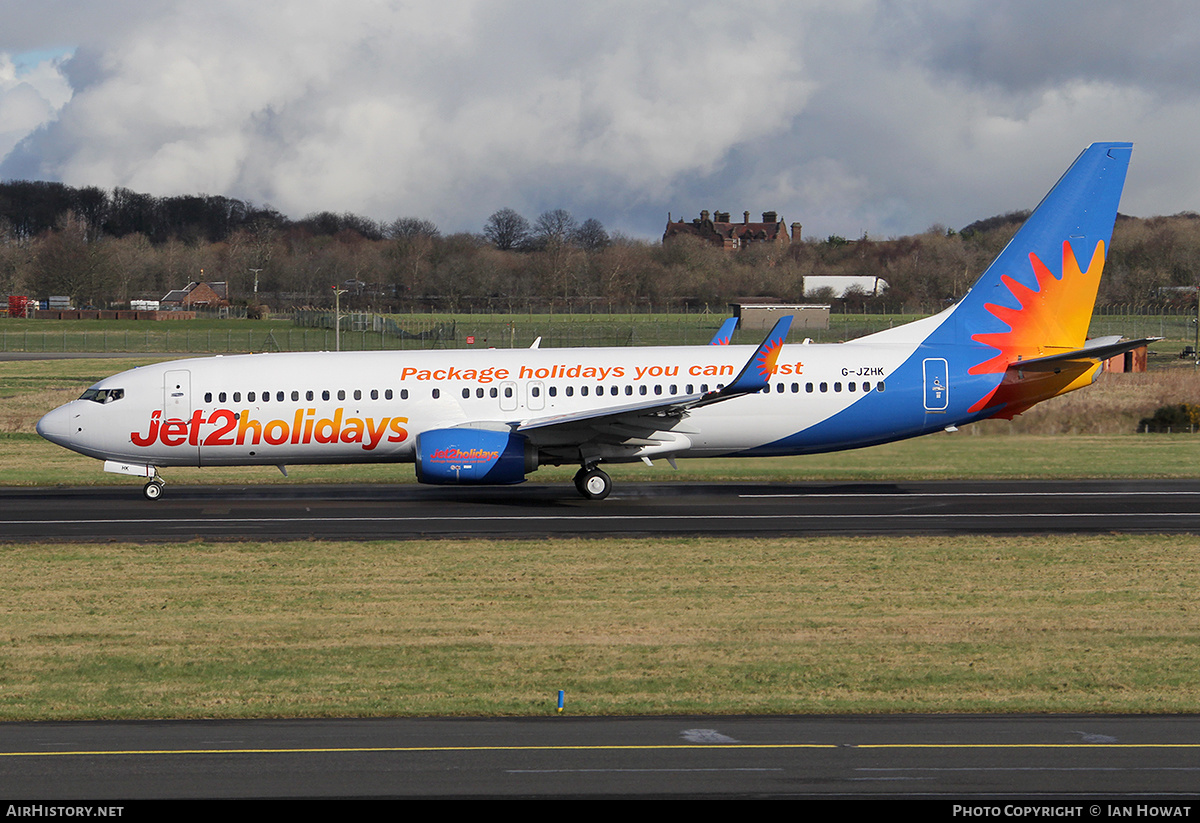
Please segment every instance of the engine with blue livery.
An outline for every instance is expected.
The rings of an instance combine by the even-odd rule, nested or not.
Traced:
[[[439,485],[462,484],[513,484],[524,482],[526,475],[538,468],[538,451],[525,437],[508,432],[463,427],[431,430],[420,433],[416,438],[415,461],[417,480],[422,483]]]

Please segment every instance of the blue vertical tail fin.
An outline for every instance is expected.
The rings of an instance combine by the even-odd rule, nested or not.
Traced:
[[[1009,362],[1079,348],[1085,340],[1131,154],[1131,143],[1094,143],[1082,153],[1025,222],[1023,226],[955,308],[952,329],[955,343],[988,348],[992,351],[971,373],[1003,372]]]

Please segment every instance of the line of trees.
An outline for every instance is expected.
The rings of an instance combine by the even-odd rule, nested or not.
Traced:
[[[234,303],[265,303],[276,309],[330,303],[333,285],[350,284],[349,304],[379,310],[517,310],[554,301],[627,307],[640,304],[688,306],[722,311],[729,300],[751,297],[804,301],[803,278],[816,273],[884,278],[891,286],[881,297],[855,292],[835,301],[847,311],[934,312],[962,295],[1015,232],[1027,213],[1000,214],[956,231],[937,225],[921,234],[887,239],[809,238],[786,245],[759,244],[731,253],[686,236],[665,245],[609,233],[597,219],[578,220],[568,211],[556,208],[529,220],[511,208],[498,209],[475,233],[443,233],[433,221],[408,215],[384,224],[358,215],[321,212],[293,221],[273,210],[218,196],[156,198],[117,188],[112,191],[19,181],[0,184],[0,294],[70,295],[78,306],[116,307],[133,299],[155,299],[194,280],[226,281]],[[1170,289],[1196,285],[1200,272],[1200,215],[1186,213],[1168,217],[1118,219],[1100,297],[1101,302],[1131,304],[1193,301],[1194,295]],[[806,296],[827,303],[830,294]]]

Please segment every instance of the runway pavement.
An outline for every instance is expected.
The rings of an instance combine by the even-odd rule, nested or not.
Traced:
[[[311,720],[33,723],[6,724],[0,737],[0,785],[4,798],[108,803],[139,798],[461,797],[472,796],[519,797],[898,797],[942,799],[949,818],[949,798],[1004,808],[1004,798],[1033,798],[1082,809],[1072,816],[1111,818],[1113,798],[1121,805],[1187,809],[1200,792],[1200,717],[1040,717],[911,716],[907,717],[737,717]]]
[[[447,488],[406,485],[168,487],[160,502],[144,501],[138,485],[85,488],[0,488],[0,540],[98,540],[283,539],[399,539],[471,536],[488,537],[880,534],[1023,533],[1200,533],[1200,481],[1117,480],[942,483],[680,484],[623,484],[604,502],[585,501],[568,485],[524,485],[496,488]]]

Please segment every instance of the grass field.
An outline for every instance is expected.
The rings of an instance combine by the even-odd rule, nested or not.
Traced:
[[[1200,537],[1068,537],[731,540],[615,540],[123,545],[0,545],[0,576],[5,616],[0,626],[0,719],[433,715],[553,715],[555,692],[564,689],[569,714],[936,712],[1190,712],[1200,711]]]
[[[709,341],[725,317],[720,314],[430,314],[386,315],[386,332],[355,328],[348,318],[343,318],[342,350],[400,350],[438,348],[528,347],[539,336],[544,347],[685,345],[702,345]],[[0,318],[0,351],[47,352],[218,353],[334,350],[334,330],[296,326],[290,316],[283,315],[266,320],[208,319],[166,321],[31,320]],[[1184,344],[1194,343],[1195,328],[1189,315],[1097,314],[1091,323],[1090,336],[1165,337],[1166,341],[1154,347],[1166,356],[1177,354]],[[830,315],[828,329],[793,329],[790,338],[795,343],[807,337],[819,343],[849,340],[919,319],[919,314],[837,314]],[[758,344],[764,332],[739,329],[732,340],[736,344]]]

